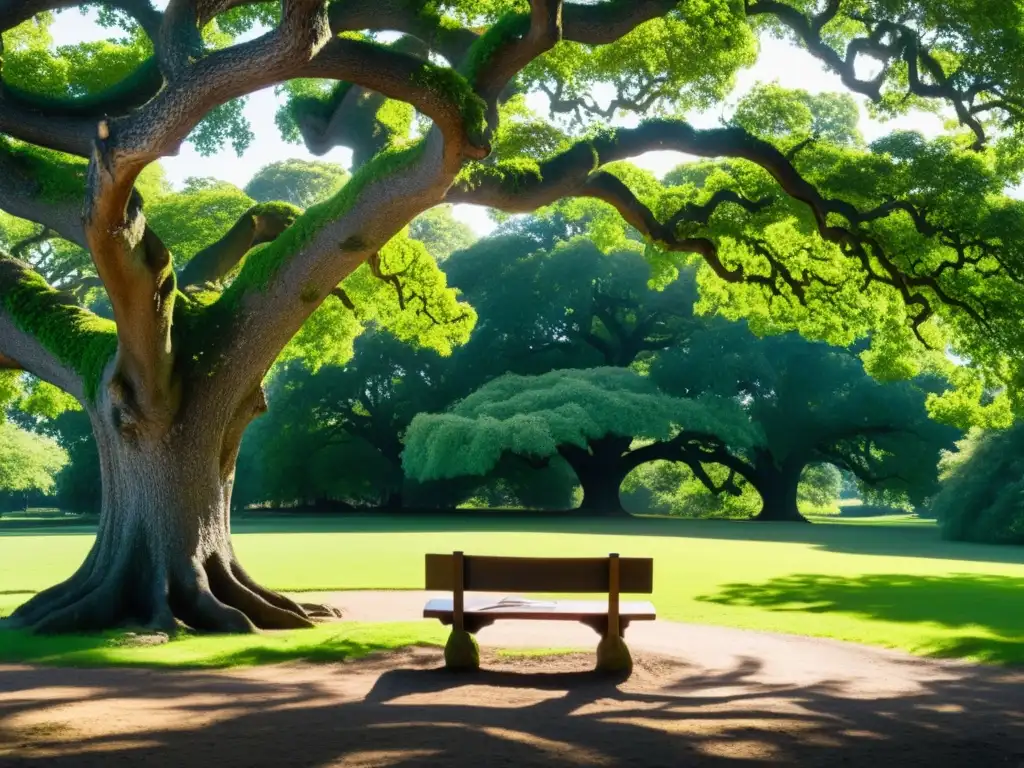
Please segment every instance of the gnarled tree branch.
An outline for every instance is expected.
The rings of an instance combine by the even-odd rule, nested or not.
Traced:
[[[621,129],[613,134],[579,144],[541,165],[539,174],[487,171],[469,175],[449,192],[448,200],[486,205],[510,212],[527,212],[564,197],[595,197],[613,205],[632,226],[668,250],[700,254],[721,279],[731,282],[765,282],[772,279],[752,274],[740,267],[728,268],[719,258],[716,243],[705,237],[677,237],[678,224],[696,212],[684,210],[672,218],[674,229],[661,222],[618,178],[594,168],[612,161],[629,158],[654,149],[671,149],[703,157],[729,157],[749,160],[767,171],[786,194],[808,206],[820,236],[860,263],[869,281],[882,283],[897,290],[906,304],[919,307],[913,319],[915,333],[934,312],[933,300],[962,311],[984,326],[980,299],[976,304],[952,295],[940,284],[941,269],[925,273],[901,267],[864,226],[894,213],[907,213],[920,233],[928,238],[940,234],[953,238],[958,235],[929,222],[925,213],[907,202],[883,204],[866,212],[843,200],[826,197],[801,175],[790,159],[776,147],[737,128],[699,130],[679,121],[652,120],[634,129]],[[786,277],[785,265],[763,252],[774,268],[776,277]],[[753,213],[764,206],[765,201],[748,201],[741,205]],[[720,198],[718,204],[737,200]]]
[[[84,402],[87,388],[81,374],[95,340],[81,324],[90,314],[76,306],[73,297],[58,292],[46,286],[45,281],[27,265],[0,252],[0,367],[27,371]],[[76,341],[86,348],[75,349]]]
[[[42,224],[46,229],[52,230],[71,242],[84,246],[86,241],[81,219],[80,201],[68,199],[47,199],[40,176],[43,168],[39,165],[34,167],[24,158],[10,152],[0,142],[0,209],[12,215]],[[38,160],[41,165],[46,161]]]
[[[301,211],[285,204],[261,204],[254,207],[241,216],[234,226],[220,239],[195,255],[178,275],[178,288],[186,288],[220,280],[229,274],[253,247],[273,241],[293,223]]]
[[[882,102],[882,88],[894,63],[901,62],[906,68],[908,93],[913,96],[944,101],[953,107],[960,122],[976,135],[976,148],[980,149],[986,142],[986,132],[979,116],[996,111],[1002,111],[1014,120],[1024,119],[1024,100],[1016,97],[1006,98],[993,83],[989,83],[982,77],[975,77],[964,87],[957,85],[956,78],[964,74],[958,71],[948,75],[935,54],[922,42],[918,31],[900,21],[873,19],[858,13],[850,13],[851,18],[864,24],[868,36],[852,38],[843,55],[822,37],[822,29],[839,14],[839,2],[832,0],[820,14],[808,16],[787,3],[776,0],[746,0],[746,13],[751,17],[772,16],[789,29],[810,53],[839,75],[847,88],[876,102]],[[868,81],[857,76],[857,57],[863,54],[874,59],[882,65],[877,75]],[[929,83],[922,76],[922,70],[928,75]]]

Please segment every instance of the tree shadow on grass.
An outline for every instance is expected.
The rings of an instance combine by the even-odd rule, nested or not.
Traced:
[[[168,643],[162,636],[113,632],[100,634],[37,635],[25,630],[8,628],[0,619],[0,664],[41,664],[58,667],[99,668],[103,667],[196,670],[242,668],[291,662],[323,664],[346,662],[401,648],[416,647],[435,647],[442,643],[443,631],[432,626],[428,629],[413,624],[368,625],[357,623],[333,623],[313,630],[245,635],[186,635]]]
[[[954,574],[947,576],[914,576],[902,574],[876,574],[857,577],[841,577],[819,574],[806,574],[777,578],[761,584],[729,584],[715,594],[699,597],[701,601],[732,606],[746,606],[779,611],[797,611],[803,613],[840,613],[894,622],[939,624],[950,628],[983,630],[983,634],[953,638],[940,642],[930,654],[945,657],[968,657],[995,663],[1024,665],[1024,578],[992,575]]]
[[[763,523],[746,520],[694,519],[659,517],[624,517],[606,518],[572,514],[544,513],[456,515],[436,512],[414,513],[351,513],[325,518],[281,515],[252,518],[235,518],[233,533],[447,533],[557,533],[702,539],[726,541],[755,541],[805,544],[830,552],[1020,564],[1024,565],[1024,547],[987,545],[943,540],[937,526],[871,526],[792,523]]]
[[[673,766],[799,765],[803,766],[1019,766],[1024,757],[1024,725],[1019,707],[1024,683],[997,670],[960,667],[920,684],[902,696],[882,699],[853,695],[837,680],[797,686],[763,682],[758,660],[738,659],[735,669],[709,670],[664,662],[624,683],[585,673],[546,674],[498,671],[459,676],[424,667],[424,657],[399,656],[397,661],[378,659],[337,667],[260,670],[271,677],[144,672],[140,670],[58,670],[0,669],[0,765],[21,767],[166,766],[402,766]],[[121,722],[109,720],[110,712],[120,713]],[[425,660],[436,667],[437,652]]]
[[[520,513],[492,512],[461,515],[435,511],[404,513],[349,513],[338,515],[283,514],[233,517],[233,534],[338,533],[499,533],[578,534],[703,539],[725,541],[754,541],[804,544],[830,552],[1020,564],[1024,565],[1024,547],[990,545],[943,541],[937,528],[922,526],[872,526],[789,523],[763,523],[741,520],[701,520],[659,517],[604,518],[574,514],[527,512]],[[0,523],[0,537],[86,535],[94,533],[94,528],[37,525],[31,528],[11,529]],[[609,542],[609,549],[619,545]]]

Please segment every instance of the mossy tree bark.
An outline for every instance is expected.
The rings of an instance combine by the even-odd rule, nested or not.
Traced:
[[[228,419],[218,418],[214,402],[186,409],[168,432],[156,439],[120,427],[117,407],[106,397],[89,411],[98,445],[103,488],[102,513],[95,542],[83,565],[70,579],[35,596],[14,612],[12,624],[42,632],[87,631],[129,625],[174,632],[179,620],[196,629],[227,632],[309,627],[316,612],[257,584],[237,560],[230,538],[230,503],[239,443],[244,426],[265,407],[261,390],[256,389]]]

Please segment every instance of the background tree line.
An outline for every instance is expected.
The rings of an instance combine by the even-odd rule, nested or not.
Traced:
[[[1019,542],[1022,516],[1010,481],[996,494],[971,469],[993,451],[1004,457],[1015,432],[963,431],[973,423],[1007,423],[1005,403],[983,392],[943,357],[933,355],[908,378],[905,350],[859,340],[844,348],[723,318],[700,306],[697,270],[688,267],[660,276],[635,232],[611,225],[601,207],[573,203],[508,220],[480,241],[443,206],[415,220],[409,231],[440,264],[448,283],[478,315],[472,336],[447,354],[402,340],[373,317],[366,325],[311,323],[273,371],[268,392],[271,411],[251,426],[242,445],[234,508],[257,505],[309,509],[445,509],[459,505],[563,510],[578,508],[583,515],[640,512],[803,521],[799,508],[833,509],[845,480],[866,500],[928,513],[931,501],[951,537]],[[99,510],[98,456],[87,416],[60,403],[60,393],[23,375],[5,374],[9,412],[0,464],[0,486],[8,507],[43,502],[90,513]],[[306,207],[337,192],[348,176],[331,164],[287,161],[262,168],[243,190],[214,180],[194,179],[176,194],[152,171],[153,225],[178,247],[185,268],[205,243],[255,204],[275,199]],[[58,256],[46,231],[26,231],[21,221],[7,217],[3,237],[36,265],[51,264],[55,279],[88,298],[94,285],[75,266],[83,255],[66,246]],[[832,123],[825,126],[838,140],[857,141],[855,119],[828,101]],[[697,163],[669,173],[677,181],[723,171]],[[1010,480],[1020,465],[988,459],[986,469]],[[103,313],[102,296],[93,294],[93,308]],[[962,497],[982,502],[974,512]],[[939,471],[948,481],[940,494]]]
[[[867,492],[886,495],[888,503],[921,507],[936,491],[938,458],[962,433],[928,418],[926,399],[949,388],[938,371],[908,381],[881,383],[868,375],[861,360],[866,344],[843,350],[790,334],[760,338],[744,323],[694,314],[698,296],[695,269],[685,269],[664,285],[652,285],[652,270],[636,238],[620,237],[604,252],[599,246],[600,217],[594,210],[551,210],[541,216],[508,221],[480,242],[443,207],[415,221],[410,230],[440,262],[449,282],[478,313],[471,340],[447,356],[405,342],[376,326],[352,339],[350,359],[328,349],[336,339],[312,336],[305,351],[279,364],[267,395],[274,407],[251,427],[243,444],[235,506],[266,505],[311,508],[448,508],[461,504],[565,510],[577,506],[588,515],[655,510],[695,516],[714,515],[799,520],[798,500],[826,509],[838,499],[843,470]],[[9,493],[53,493],[56,505],[94,512],[101,504],[96,450],[85,413],[49,408],[26,392],[12,412],[22,425],[10,450],[20,456],[21,480],[4,481]],[[344,185],[346,176],[331,165],[290,161],[263,168],[243,191],[220,182],[195,179],[179,194],[159,186],[154,224],[174,233],[186,255],[195,255],[188,243],[210,239],[196,227],[226,226],[255,202],[276,199],[311,205]],[[435,412],[444,437],[418,423],[411,444],[430,466],[403,468],[407,434],[418,414]],[[28,250],[38,259],[46,250],[42,239]],[[495,405],[506,410],[499,422],[488,415]],[[459,425],[461,435],[447,430],[463,410]],[[195,215],[198,209],[222,213],[221,218]],[[518,429],[528,421],[530,443]],[[50,446],[49,454],[28,446]]]

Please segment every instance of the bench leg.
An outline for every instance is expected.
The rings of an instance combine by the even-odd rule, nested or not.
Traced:
[[[599,643],[597,650],[597,671],[612,674],[624,674],[628,676],[632,672],[633,664],[629,649],[622,637],[605,634]]]
[[[479,669],[480,664],[479,647],[475,638],[465,630],[453,629],[449,637],[444,650],[445,665],[448,670],[455,671],[474,671]]]

